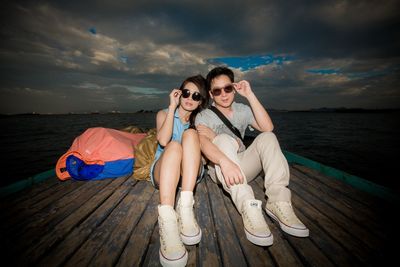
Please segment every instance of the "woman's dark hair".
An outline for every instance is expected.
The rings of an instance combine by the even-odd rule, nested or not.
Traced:
[[[205,78],[201,75],[200,74],[198,75],[192,76],[185,79],[182,83],[179,90],[183,90],[185,88],[186,84],[190,82],[196,85],[196,86],[199,90],[199,92],[202,97],[200,105],[194,110],[192,112],[189,118],[190,126],[190,128],[194,128],[194,124],[196,115],[202,110],[207,108],[208,107],[209,97],[206,87],[206,82]]]
[[[207,91],[210,91],[211,89],[211,83],[213,79],[221,75],[225,75],[228,76],[228,77],[233,84],[234,80],[234,74],[232,70],[224,66],[218,66],[220,67],[216,67],[210,71],[209,72],[206,77],[207,87]]]

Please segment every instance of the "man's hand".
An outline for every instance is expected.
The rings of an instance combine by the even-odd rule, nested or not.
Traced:
[[[252,94],[253,94],[251,87],[249,82],[245,80],[243,80],[233,84],[235,88],[236,91],[242,96],[246,98],[247,98]]]
[[[197,129],[199,135],[204,136],[209,140],[212,142],[216,135],[214,131],[210,128],[204,125],[200,124],[196,126],[196,130]]]
[[[221,159],[219,164],[227,186],[229,187],[235,185],[242,184],[244,180],[241,170],[238,165],[233,162],[229,158],[225,157],[226,158]]]

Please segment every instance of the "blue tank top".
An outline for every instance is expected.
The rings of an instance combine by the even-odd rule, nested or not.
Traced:
[[[188,122],[184,124],[182,122],[180,119],[178,111],[178,107],[175,111],[174,115],[173,124],[173,128],[171,140],[181,143],[182,136],[184,131],[189,128],[190,123]],[[154,161],[158,160],[158,159],[164,150],[164,148],[159,144],[158,144],[156,152]],[[168,109],[163,110],[167,112],[168,112]]]

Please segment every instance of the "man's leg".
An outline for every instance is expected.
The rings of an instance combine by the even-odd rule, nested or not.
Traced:
[[[281,150],[279,143],[274,133],[270,132],[265,132],[258,135],[250,146],[243,152],[238,155],[240,166],[245,174],[248,182],[254,179],[262,171],[264,171],[265,177],[264,181],[265,191],[269,201],[273,202],[280,201],[290,201],[291,197],[291,193],[288,187],[290,175],[287,161]]]
[[[253,142],[248,149],[239,155],[241,165],[242,169],[248,177],[249,180],[255,177],[259,171],[263,170],[265,174],[265,179],[264,183],[268,199],[266,207],[266,211],[269,216],[278,222],[282,230],[289,234],[300,237],[308,237],[309,231],[305,225],[298,219],[293,210],[291,199],[291,193],[288,187],[290,175],[287,161],[280,148],[279,143],[275,135],[270,132],[266,132],[259,135]]]
[[[244,225],[244,228],[247,239],[254,244],[262,246],[268,246],[273,244],[273,237],[263,216],[262,211],[262,202],[254,198],[254,194],[252,188],[247,183],[245,175],[243,184],[235,185],[228,187],[222,174],[221,168],[217,165],[215,166],[216,176],[223,186],[223,187],[230,195],[236,207],[241,214]],[[214,138],[213,143],[218,146],[219,149],[234,162],[239,165],[239,160],[237,155],[238,145],[237,140],[226,134],[221,134]]]
[[[254,194],[252,188],[247,183],[245,175],[244,176],[244,184],[235,185],[228,187],[222,174],[221,168],[217,165],[215,165],[215,170],[218,181],[222,184],[224,189],[230,194],[234,203],[236,207],[240,212],[242,204],[245,200],[254,199]],[[227,157],[240,166],[237,151],[239,147],[237,141],[229,135],[225,134],[220,134],[214,138],[213,142]]]

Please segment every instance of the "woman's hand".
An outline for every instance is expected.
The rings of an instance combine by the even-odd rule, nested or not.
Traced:
[[[179,99],[182,93],[182,91],[178,89],[174,88],[176,89],[173,89],[169,95],[170,101],[170,107],[174,108],[175,109],[179,104]]]
[[[233,85],[236,91],[242,96],[246,98],[247,98],[253,93],[249,82],[245,80],[243,80],[236,83],[233,83]]]

